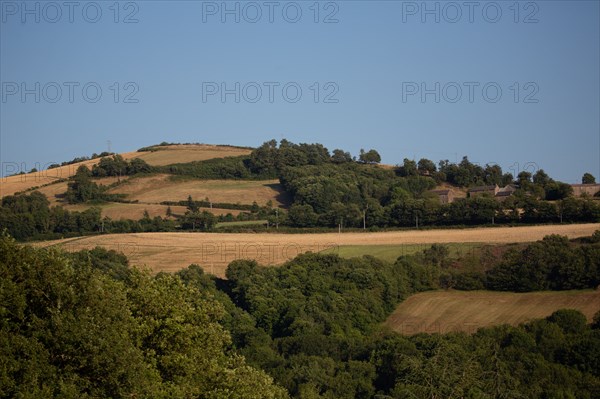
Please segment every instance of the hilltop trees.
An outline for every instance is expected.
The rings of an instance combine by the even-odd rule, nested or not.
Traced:
[[[363,163],[370,164],[377,164],[381,162],[381,158],[379,154],[376,150],[372,149],[366,152],[362,149],[360,151],[359,157],[359,161]]]
[[[99,163],[92,167],[92,175],[95,177],[118,176],[132,175],[140,173],[148,173],[152,171],[152,167],[146,163],[143,159],[135,158],[130,161],[125,160],[121,155],[114,155],[111,157],[104,157],[100,159]]]
[[[428,174],[430,175],[436,172],[437,168],[434,162],[428,159],[423,158],[418,161],[417,166],[418,171],[422,174]]]
[[[340,149],[336,149],[332,151],[331,161],[334,163],[340,164],[341,163],[346,163],[354,161],[351,155],[351,154]]]
[[[585,173],[582,177],[582,184],[595,184],[596,182],[595,178],[592,174],[588,173]]]

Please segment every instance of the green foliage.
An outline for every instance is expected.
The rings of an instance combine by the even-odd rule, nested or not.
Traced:
[[[565,183],[552,181],[545,185],[545,198],[548,200],[561,200],[573,195],[573,190],[570,185]]]
[[[346,163],[354,161],[351,155],[351,154],[340,149],[336,149],[332,151],[331,161],[334,163],[340,164],[341,163]]]
[[[141,173],[149,173],[153,171],[152,167],[146,163],[147,162],[140,158],[134,158],[130,161],[125,160],[122,156],[117,154],[110,157],[103,157],[97,164],[92,167],[92,175],[95,177],[118,176],[129,176]]]
[[[67,201],[72,204],[86,202],[94,200],[101,200],[105,198],[104,195],[105,188],[103,186],[99,186],[91,180],[92,175],[88,168],[84,165],[81,165],[77,170],[76,174],[72,178],[68,185],[68,189],[66,196]]]
[[[583,332],[586,328],[587,321],[585,316],[580,312],[576,310],[568,309],[563,309],[555,312],[546,319],[551,322],[557,324],[565,334],[572,334],[579,333]]]
[[[365,152],[362,148],[360,151],[359,157],[359,161],[363,163],[370,164],[377,164],[381,162],[381,158],[379,154],[376,150],[372,149]]]
[[[181,163],[164,166],[159,166],[153,167],[154,171],[160,173],[166,173],[174,175],[189,176],[199,179],[263,179],[269,177],[261,174],[255,174],[250,171],[246,165],[249,161],[249,156],[239,156],[233,157],[218,158],[201,161],[195,161],[187,163]]]
[[[594,176],[593,175],[589,173],[585,173],[582,177],[582,184],[596,184],[596,180]]]
[[[314,211],[312,206],[308,204],[304,205],[292,205],[288,212],[288,217],[290,221],[294,226],[303,227],[311,227],[315,226],[318,218],[318,216]]]
[[[207,211],[197,211],[187,211],[180,220],[182,228],[186,230],[196,230],[207,231],[212,229],[215,226],[217,217],[215,215]]]
[[[263,372],[249,366],[242,357],[230,351],[230,335],[219,323],[225,311],[218,301],[202,296],[194,285],[186,285],[177,276],[161,275],[155,278],[132,269],[125,282],[116,281],[80,257],[70,258],[59,252],[34,249],[20,246],[5,235],[0,240],[0,273],[3,277],[0,287],[0,364],[0,390],[2,397],[35,397],[104,398],[109,397],[172,398],[207,397],[216,398],[286,398],[287,394],[272,383],[272,379]]]
[[[525,292],[543,290],[564,290],[586,288],[595,288],[600,282],[600,257],[600,247],[596,244],[578,248],[571,245],[566,237],[552,235],[546,237],[542,240],[531,244],[521,251],[513,251],[507,254],[499,264],[487,272],[487,288],[494,290]]]
[[[99,154],[93,153],[89,158],[88,156],[76,157],[70,161],[66,161],[59,164],[55,163],[49,166],[48,169],[53,169],[62,166],[70,165],[71,164],[83,162],[91,159],[95,159],[112,155],[112,153],[104,151]]]
[[[418,161],[417,166],[419,173],[424,174],[431,174],[435,173],[437,169],[435,163],[432,161],[428,159],[423,158]]]
[[[352,352],[363,344],[365,338],[393,310],[397,303],[411,292],[410,276],[413,265],[390,264],[368,257],[346,260],[333,255],[304,254],[279,268],[262,268],[252,261],[236,261],[231,263],[226,272],[234,302],[249,313],[256,321],[257,326],[267,332],[273,341],[271,347],[277,349],[278,354],[269,356],[271,360],[253,357],[254,363],[270,371],[273,376],[295,396],[302,397],[351,398],[369,398],[374,394],[375,369],[364,355],[354,361]],[[253,353],[264,353],[256,349]]]

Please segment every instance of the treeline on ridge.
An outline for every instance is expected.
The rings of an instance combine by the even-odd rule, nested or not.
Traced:
[[[143,176],[154,172],[199,179],[245,179],[249,180],[278,179],[291,200],[287,209],[265,209],[247,204],[220,204],[222,208],[244,210],[238,220],[267,220],[269,224],[294,228],[379,228],[532,223],[593,222],[600,220],[600,202],[591,197],[575,198],[570,185],[553,180],[542,169],[534,173],[522,172],[515,178],[509,173],[504,173],[498,165],[475,165],[465,157],[458,164],[443,160],[436,166],[431,160],[422,159],[417,162],[405,158],[403,164],[390,168],[379,167],[380,155],[374,150],[362,151],[357,159],[347,152],[336,148],[332,153],[321,144],[295,144],[283,139],[279,144],[274,139],[251,151],[251,155],[220,158],[161,166],[151,166],[138,157],[127,161],[119,155],[103,157],[91,170],[82,165],[70,179],[65,198],[70,203],[129,202],[123,195],[107,194],[108,186],[99,185],[93,179],[110,176]],[[441,203],[438,196],[429,191],[443,183],[465,188],[486,184],[513,185],[516,189],[515,193],[501,201],[486,195],[456,199],[450,203]],[[166,223],[156,230],[184,228],[180,222],[170,227]],[[586,173],[583,180],[594,183],[594,177]],[[196,201],[200,207],[205,202]],[[14,233],[16,238],[23,235]]]

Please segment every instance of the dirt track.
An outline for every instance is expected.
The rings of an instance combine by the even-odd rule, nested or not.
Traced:
[[[232,260],[245,258],[256,259],[260,264],[271,265],[281,264],[301,253],[310,251],[317,252],[329,248],[348,245],[405,245],[437,243],[504,243],[536,241],[549,234],[560,234],[573,238],[592,235],[595,230],[600,229],[600,224],[590,224],[484,228],[364,233],[288,234],[245,234],[209,233],[146,233],[106,235],[51,241],[35,244],[39,246],[60,245],[71,251],[102,246],[124,252],[134,265],[145,265],[155,271],[175,271],[194,263],[201,265],[208,272],[222,277],[227,266]]]

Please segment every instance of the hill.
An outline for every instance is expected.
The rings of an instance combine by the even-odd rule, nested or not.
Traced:
[[[248,155],[252,149],[239,147],[203,144],[182,144],[178,145],[155,146],[151,147],[152,151],[144,151],[128,152],[120,154],[124,159],[129,160],[137,158],[142,159],[152,166],[162,166],[175,163],[198,161],[233,156]],[[79,166],[84,165],[90,168],[100,162],[100,157],[51,169],[11,176],[0,179],[0,198],[9,195],[28,190],[32,188],[52,183],[62,179],[67,179],[74,175]]]
[[[399,305],[386,321],[385,325],[395,331],[405,335],[411,335],[419,333],[445,333],[455,331],[461,331],[471,333],[482,327],[504,324],[516,325],[536,319],[547,317],[559,309],[575,309],[581,311],[591,323],[594,314],[600,310],[600,291],[582,290],[580,291],[560,291],[521,293],[482,291],[442,291],[424,292],[411,296]]]
[[[166,175],[133,178],[116,176],[94,179],[95,183],[108,186],[120,182],[122,186],[113,188],[109,193],[130,195],[126,199],[137,203],[123,203],[93,204],[102,208],[102,215],[114,219],[140,219],[147,210],[151,217],[165,216],[168,206],[159,203],[163,201],[174,200],[184,200],[191,194],[198,199],[208,197],[215,202],[238,202],[250,205],[254,199],[261,204],[273,199],[276,204],[281,193],[275,180],[263,183],[255,182],[255,186],[220,191],[218,185],[227,183],[208,183],[204,186],[197,188],[197,182],[169,182]],[[67,204],[64,199],[68,183],[67,179],[73,176],[78,168],[83,165],[90,168],[99,163],[100,158],[96,158],[36,172],[11,176],[0,179],[0,198],[17,193],[36,190],[47,196],[51,206],[61,205],[68,210],[82,211],[92,206],[87,204]],[[247,155],[251,152],[249,148],[219,145],[197,144],[175,144],[148,147],[145,151],[128,152],[120,154],[125,160],[142,159],[151,166],[163,166],[173,164]],[[206,210],[218,215],[229,213],[236,216],[240,211],[214,207]],[[184,213],[184,207],[171,206],[174,213]],[[226,196],[228,201],[222,201],[221,193]],[[158,193],[151,190],[158,189]],[[237,197],[234,201],[232,195]]]

